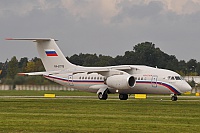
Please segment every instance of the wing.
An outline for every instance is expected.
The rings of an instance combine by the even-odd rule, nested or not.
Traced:
[[[128,66],[128,65],[126,66],[118,66],[102,67],[94,67],[88,68],[88,67],[81,69],[73,70],[69,70],[65,73],[70,73],[74,74],[81,73],[89,73],[87,74],[93,73],[97,73],[107,77],[109,76],[116,75],[128,74],[128,71],[135,70],[139,70],[141,69],[132,66]]]
[[[139,70],[138,68],[130,66],[111,66],[109,67],[93,67],[89,68],[89,67],[77,69],[71,69],[56,71],[52,71],[38,72],[22,73],[18,73],[18,75],[30,76],[45,75],[62,74],[69,73],[73,74],[84,73],[89,73],[87,74],[93,73],[97,73],[107,77],[114,75],[118,75],[129,74],[126,72],[132,70],[136,69],[134,70]]]

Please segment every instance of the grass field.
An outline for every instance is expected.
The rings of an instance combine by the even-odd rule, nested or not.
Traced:
[[[179,97],[179,100],[175,102],[170,101],[168,97],[163,97],[162,101],[157,97],[151,97],[147,99],[135,99],[131,97],[128,101],[121,101],[115,98],[113,98],[106,100],[99,100],[96,98],[8,98],[0,97],[0,132],[19,132],[23,133],[32,132],[83,132],[109,132],[113,133],[122,132],[155,132],[170,133],[168,132],[177,133],[200,132],[200,98],[191,98]],[[0,91],[0,96],[11,95],[18,95],[33,96],[42,95],[45,93],[41,91]],[[83,95],[95,96],[95,94],[80,92],[72,92],[56,91],[56,95]],[[48,94],[53,92],[44,92]]]

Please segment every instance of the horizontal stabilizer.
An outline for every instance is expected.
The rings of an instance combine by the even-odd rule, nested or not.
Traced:
[[[7,38],[4,40],[25,40],[30,41],[30,40],[38,42],[39,41],[49,41],[53,39],[49,38]],[[54,40],[57,41],[59,40]]]
[[[53,74],[57,74],[61,71],[50,71],[48,72],[37,72],[23,73],[18,73],[18,75],[27,76],[33,76],[46,75]]]

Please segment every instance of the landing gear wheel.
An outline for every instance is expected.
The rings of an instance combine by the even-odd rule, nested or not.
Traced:
[[[173,95],[171,98],[172,101],[177,101],[177,99],[178,99],[176,95]]]
[[[107,93],[102,94],[102,92],[99,92],[98,94],[98,98],[101,100],[106,100],[108,97]]]
[[[128,94],[119,94],[119,99],[122,100],[127,100],[128,98]]]

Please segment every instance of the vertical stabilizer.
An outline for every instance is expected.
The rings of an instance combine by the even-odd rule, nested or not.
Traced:
[[[48,71],[61,70],[75,67],[75,65],[71,64],[66,58],[61,51],[57,45],[54,39],[49,39],[51,40],[45,41],[36,40],[37,44],[37,48],[40,58],[41,58],[47,72]]]
[[[32,40],[37,43],[37,49],[40,57],[47,72],[48,71],[54,71],[68,69],[76,67],[77,66],[73,64],[68,61],[63,54],[57,45],[54,39],[48,38],[44,38],[32,39],[34,38],[28,39],[21,39],[23,38],[17,39],[12,39],[10,38],[6,40]]]

